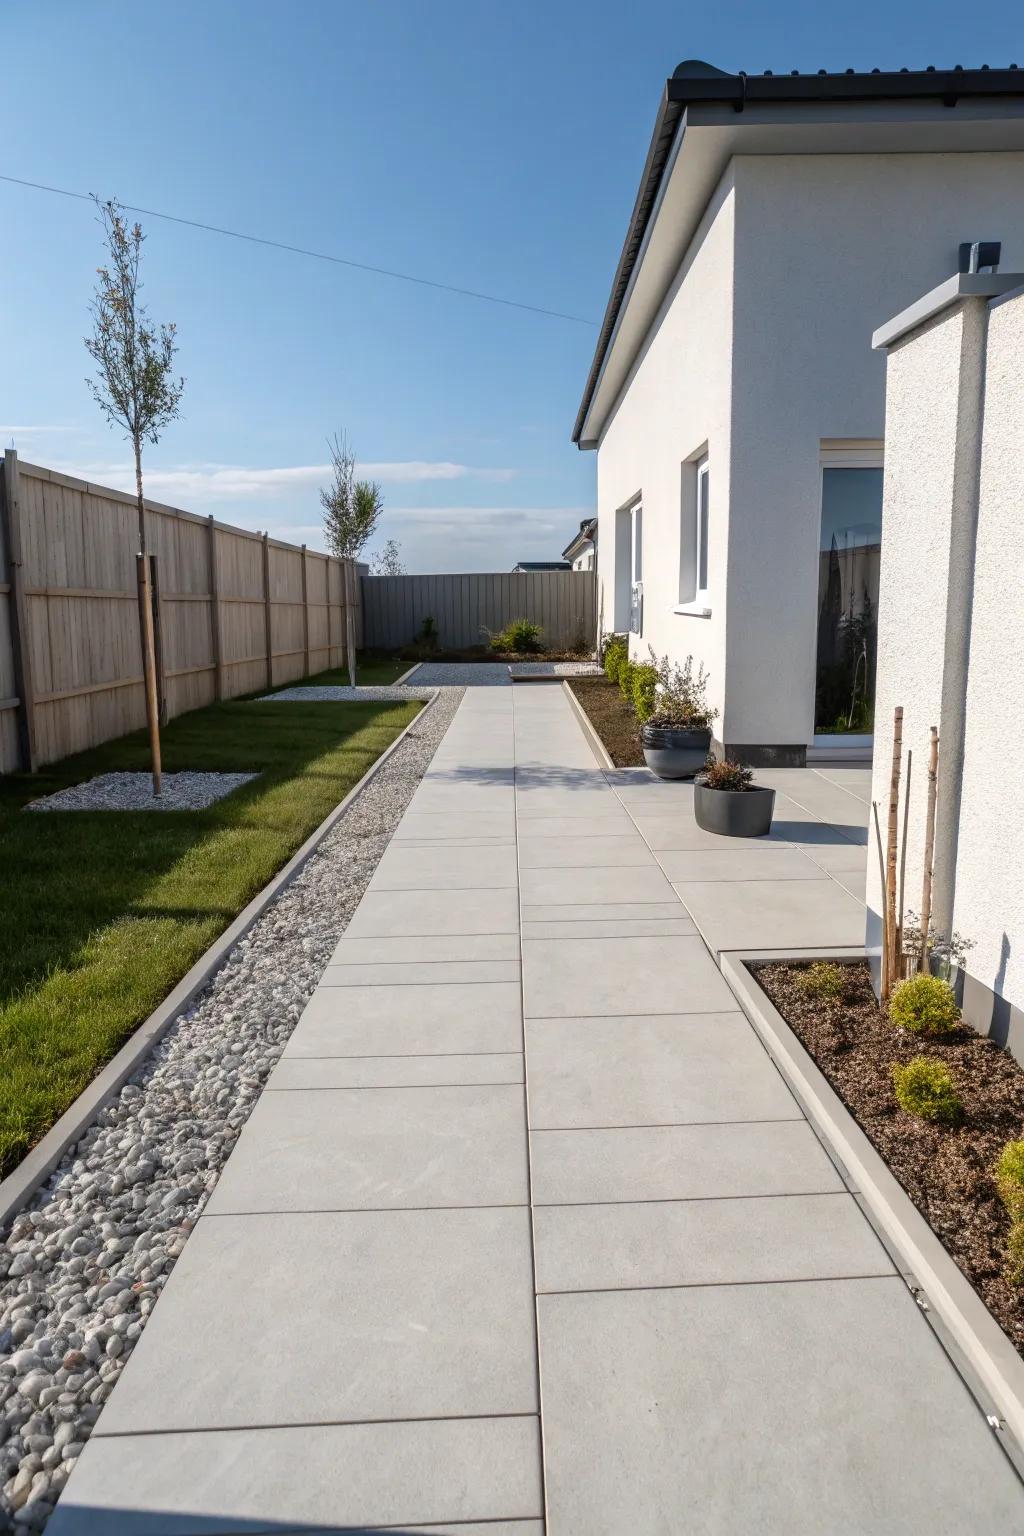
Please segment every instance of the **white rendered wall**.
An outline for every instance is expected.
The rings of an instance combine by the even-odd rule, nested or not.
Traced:
[[[713,700],[723,711],[715,735],[735,744],[803,744],[812,741],[822,440],[882,440],[884,430],[885,363],[869,346],[872,330],[955,272],[959,242],[981,238],[1003,239],[1003,269],[1024,269],[1024,154],[745,156],[733,159],[601,438],[598,454],[599,566],[606,630],[614,626],[615,509],[642,492],[644,505],[644,635],[630,650],[645,655],[648,642],[680,659],[691,652],[709,667]],[[712,473],[709,619],[672,614],[678,593],[681,465],[706,442]]]
[[[725,566],[729,475],[734,201],[731,170],[721,183],[626,388],[601,438],[597,471],[599,603],[604,601],[604,630],[614,628],[616,509],[643,493],[644,621],[642,638],[631,637],[631,654],[646,658],[648,645],[680,659],[691,653],[711,672],[709,694],[721,709],[725,684]],[[719,595],[711,620],[673,614],[679,599],[681,465],[707,443],[712,477],[713,534],[709,542],[711,583]]]
[[[964,767],[957,848],[954,928],[974,944],[965,966],[971,976],[1018,1008],[1024,1008],[1024,759],[1018,747],[1024,736],[1024,455],[1024,296],[1019,293],[990,303],[984,379],[984,408],[976,554],[971,615]],[[872,797],[886,805],[891,760],[888,725],[895,703],[904,705],[904,745],[914,752],[908,848],[908,905],[920,911],[928,726],[942,727],[941,701],[953,464],[962,364],[969,367],[962,310],[956,308],[891,349],[888,364],[886,460],[879,637],[878,702]],[[868,864],[868,938],[876,944],[880,927],[880,880],[873,848]]]
[[[1024,297],[1018,294],[993,303],[989,308],[984,422],[967,704],[967,722],[954,925],[976,943],[968,958],[968,971],[999,995],[1024,1008],[1024,642]]]

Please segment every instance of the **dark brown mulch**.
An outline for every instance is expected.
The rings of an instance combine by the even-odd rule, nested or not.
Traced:
[[[835,1009],[805,995],[796,981],[803,966],[768,965],[756,968],[757,980],[801,1041],[1020,1353],[1024,1354],[1024,1288],[1011,1286],[1003,1277],[1009,1221],[996,1191],[992,1170],[1006,1141],[1024,1137],[1024,1070],[1008,1052],[966,1027],[942,1038],[911,1034],[896,1028],[881,1011],[872,992],[867,965],[851,965],[847,999]],[[892,1066],[922,1055],[942,1059],[953,1075],[966,1112],[962,1124],[952,1129],[931,1125],[900,1110],[893,1095]]]
[[[616,767],[644,766],[644,758],[640,743],[638,722],[632,706],[625,700],[618,685],[604,677],[572,678],[570,686],[598,734]]]
[[[532,652],[497,651],[488,647],[450,648],[429,650],[414,643],[387,651],[364,653],[365,659],[379,659],[415,661],[434,663],[459,663],[463,664],[500,662],[545,661],[563,662],[568,661],[593,660],[593,651],[543,649]]]

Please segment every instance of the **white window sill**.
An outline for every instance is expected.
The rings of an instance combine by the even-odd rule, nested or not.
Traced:
[[[698,602],[690,602],[674,606],[672,612],[677,615],[699,617],[707,620],[713,615],[710,607]]]

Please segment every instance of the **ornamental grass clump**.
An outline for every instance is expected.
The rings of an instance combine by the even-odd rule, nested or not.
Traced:
[[[921,973],[899,983],[894,990],[889,1005],[889,1017],[894,1024],[914,1033],[933,1035],[946,1035],[960,1026],[961,1016],[952,988],[947,981],[926,973]]]
[[[808,997],[825,1004],[838,1004],[845,998],[848,981],[848,972],[846,967],[833,962],[819,961],[796,973],[796,983],[800,990]]]
[[[539,652],[542,648],[541,642],[542,630],[541,625],[525,618],[518,618],[511,621],[505,629],[491,637],[490,644],[493,650],[504,653],[530,654]]]
[[[898,1104],[905,1112],[933,1124],[954,1125],[963,1118],[963,1106],[951,1073],[944,1063],[934,1058],[917,1057],[905,1065],[894,1064],[892,1070],[895,1095]]]
[[[732,792],[743,792],[752,788],[753,774],[752,769],[740,763],[728,761],[720,761],[709,757],[705,767],[695,776],[695,783],[710,789]]]

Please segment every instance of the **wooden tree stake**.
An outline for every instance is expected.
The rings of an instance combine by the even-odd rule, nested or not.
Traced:
[[[903,706],[896,706],[894,714],[893,745],[888,816],[885,879],[885,892],[890,986],[898,978],[900,934],[897,925],[897,873],[899,793],[902,757]]]
[[[872,805],[882,893],[881,907],[882,913],[881,972],[880,999],[883,1007],[887,1005],[889,999],[891,984],[889,965],[889,949],[888,918],[885,897],[885,866],[877,802],[873,800]]]
[[[930,971],[928,939],[931,917],[934,847],[936,810],[939,739],[937,727],[931,726],[930,731],[927,801],[923,880],[920,922],[921,936],[921,949],[920,964],[922,972],[926,973]]]
[[[906,969],[907,962],[903,947],[904,911],[906,860],[912,767],[912,751],[908,748],[903,821],[899,873],[898,919],[897,921],[898,933],[897,979],[902,979]]]

